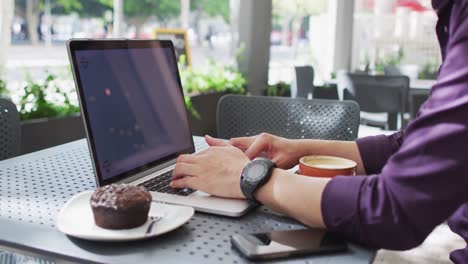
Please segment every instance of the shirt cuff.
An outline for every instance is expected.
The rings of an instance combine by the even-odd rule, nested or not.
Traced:
[[[360,138],[355,141],[358,147],[365,170],[368,175],[372,174],[376,174],[380,173],[381,169],[388,159],[393,153],[391,146],[388,143],[388,137],[384,135],[379,135],[377,136],[372,136]]]
[[[348,236],[352,236],[352,234],[356,234],[359,223],[359,206],[360,190],[363,183],[366,180],[367,176],[338,176],[330,180],[323,191],[321,205],[322,214],[324,222],[328,230],[342,233]]]

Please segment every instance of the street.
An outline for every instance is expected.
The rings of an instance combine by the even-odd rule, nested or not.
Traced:
[[[5,79],[12,94],[21,93],[22,88],[26,79],[26,74],[29,74],[34,81],[41,81],[46,77],[47,73],[52,73],[64,79],[72,79],[67,51],[65,43],[61,43],[50,46],[40,45],[35,46],[27,45],[14,45],[10,47],[7,58],[6,71],[6,75]],[[271,46],[269,83],[275,83],[281,81],[290,82],[293,77],[293,66],[307,63],[304,58],[310,57],[306,44],[299,48],[298,53],[295,57],[293,47],[285,46]],[[234,56],[230,54],[229,47],[229,43],[224,42],[215,42],[213,50],[206,46],[191,45],[192,64],[195,69],[201,69],[209,63],[210,59],[222,65],[228,65],[234,63]]]

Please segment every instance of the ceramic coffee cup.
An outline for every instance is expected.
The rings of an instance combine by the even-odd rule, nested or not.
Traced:
[[[301,175],[319,177],[327,177],[331,178],[340,175],[355,175],[356,171],[357,164],[353,161],[348,159],[337,157],[332,156],[316,155],[306,156],[302,157],[299,161],[299,172]]]

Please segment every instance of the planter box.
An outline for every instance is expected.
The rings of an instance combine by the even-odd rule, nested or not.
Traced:
[[[207,135],[207,134],[215,137],[217,136],[216,127],[216,120],[217,104],[219,100],[222,96],[226,95],[226,93],[209,93],[207,94],[201,94],[192,96],[191,99],[193,107],[198,111],[200,115],[200,119],[195,118],[190,112],[188,114],[192,132],[193,135],[202,136]]]
[[[22,122],[21,127],[21,154],[25,154],[47,148],[77,140],[86,137],[84,126],[81,115],[67,117],[36,119]],[[190,125],[192,130],[192,134],[202,136],[208,134],[216,137],[216,114],[217,104],[219,100],[226,93],[211,93],[207,94],[202,94],[191,97],[193,106],[199,113],[201,118],[197,119],[188,113]]]
[[[75,115],[75,116],[56,118],[49,118],[29,120],[21,123],[21,154],[25,154],[47,148],[73,141],[86,137],[84,126],[81,115]]]
[[[331,85],[323,86],[318,86],[314,87],[313,96],[314,99],[322,99],[337,100],[339,99],[337,85],[333,85],[335,84]]]

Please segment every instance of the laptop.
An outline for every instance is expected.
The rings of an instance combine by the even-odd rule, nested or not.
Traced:
[[[94,168],[97,185],[102,186],[114,183],[125,183],[133,185],[143,186],[152,193],[154,201],[190,206],[198,211],[235,217],[241,216],[253,206],[244,200],[215,197],[200,191],[188,189],[171,189],[169,185],[177,157],[182,154],[194,153],[195,149],[187,114],[174,48],[172,41],[156,40],[85,40],[71,39],[67,46],[78,94],[90,151]]]

